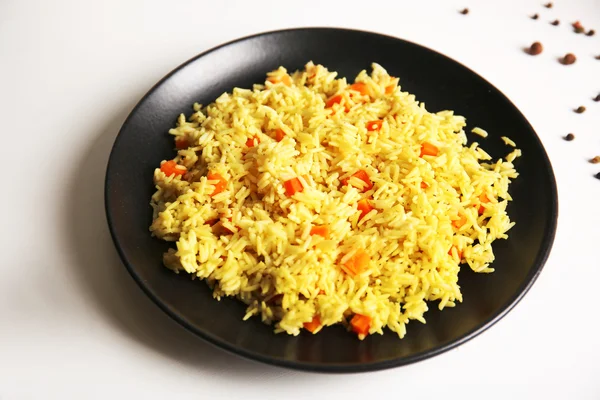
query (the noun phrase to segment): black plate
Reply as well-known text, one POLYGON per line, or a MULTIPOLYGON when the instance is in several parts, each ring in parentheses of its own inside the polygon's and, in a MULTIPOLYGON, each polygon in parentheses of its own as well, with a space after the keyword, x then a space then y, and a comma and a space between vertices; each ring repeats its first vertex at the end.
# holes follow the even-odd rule
POLYGON ((439 354, 463 343, 479 334, 503 317, 523 296, 534 282, 547 258, 555 235, 557 216, 557 191, 552 168, 539 138, 522 114, 501 92, 471 70, 440 54, 418 45, 395 38, 367 32, 339 29, 311 28, 272 32, 241 39, 213 49, 190 60, 165 77, 139 103, 125 122, 114 144, 107 169, 105 196, 108 223, 119 254, 131 274, 147 295, 169 315, 188 329, 217 346, 249 358, 277 365, 307 370, 344 372, 376 370, 407 364, 439 354), (517 224, 510 232, 510 240, 498 240, 494 245, 496 257, 494 274, 476 274, 464 267, 459 276, 465 302, 439 313, 433 303, 426 315, 427 325, 414 321, 409 324, 407 336, 402 340, 388 330, 384 336, 372 335, 362 342, 341 327, 331 327, 314 336, 305 332, 297 337, 274 333, 256 318, 242 322, 245 306, 232 299, 216 302, 205 284, 171 272, 162 266, 161 258, 168 245, 151 237, 148 228, 151 222, 150 198, 153 192, 152 174, 159 161, 174 157, 173 142, 167 133, 181 111, 190 114, 193 101, 207 104, 226 91, 264 81, 265 73, 282 65, 291 71, 302 68, 308 60, 320 63, 350 79, 373 62, 381 63, 392 76, 398 76, 403 90, 413 93, 432 111, 450 109, 467 117, 468 127, 480 126, 492 133, 486 140, 478 139, 493 157, 502 157, 511 150, 499 138, 504 134, 516 141, 524 156, 516 161, 520 177, 512 184, 510 192, 514 198, 508 209, 509 215, 517 224))

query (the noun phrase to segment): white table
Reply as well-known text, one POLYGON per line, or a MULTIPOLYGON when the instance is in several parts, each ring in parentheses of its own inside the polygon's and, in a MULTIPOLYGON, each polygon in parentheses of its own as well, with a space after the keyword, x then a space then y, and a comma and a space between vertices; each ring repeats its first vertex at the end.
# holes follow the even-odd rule
POLYGON ((600 180, 593 177, 600 169, 586 160, 600 153, 600 104, 590 100, 600 92, 600 63, 591 56, 600 53, 600 33, 592 38, 572 33, 569 23, 578 19, 600 31, 600 2, 592 0, 556 0, 553 9, 542 8, 543 0, 480 0, 360 2, 238 1, 42 0, 0 2, 0 99, 3 230, 0 288, 0 400, 29 399, 145 398, 290 399, 374 398, 373 393, 392 398, 431 399, 436 395, 448 399, 600 399, 599 311, 594 311, 600 283, 600 180), (524 300, 504 319, 482 335, 455 350, 417 364, 381 372, 352 375, 308 374, 263 365, 232 356, 205 343, 175 324, 142 294, 119 260, 108 233, 103 206, 104 171, 111 145, 127 114, 146 91, 172 68, 198 53, 229 40, 262 31, 301 26, 338 26, 383 32, 425 45, 456 59, 484 76, 512 99, 539 133, 552 161, 560 192, 560 219, 554 248, 541 276, 524 300), (536 58, 523 53, 522 48, 537 40, 543 41, 545 52, 536 58), (565 68, 555 60, 568 51, 579 57, 577 64, 565 68), (580 116, 571 110, 584 104, 589 110, 580 116), (577 138, 569 144, 561 137, 573 131, 577 138), (457 12, 465 6, 472 10, 466 17, 457 12), (557 28, 548 23, 557 17, 562 23, 557 28), (536 22, 527 17, 536 12, 541 16, 536 22))

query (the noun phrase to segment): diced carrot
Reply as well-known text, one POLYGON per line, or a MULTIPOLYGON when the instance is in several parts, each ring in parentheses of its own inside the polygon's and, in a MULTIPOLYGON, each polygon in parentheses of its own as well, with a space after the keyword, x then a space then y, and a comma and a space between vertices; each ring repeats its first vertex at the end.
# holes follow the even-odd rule
POLYGON ((281 129, 277 129, 275 132, 275 137, 276 141, 280 142, 286 136, 284 131, 281 129))
POLYGON ((291 78, 289 75, 285 75, 281 76, 271 76, 267 78, 268 81, 274 84, 280 83, 280 82, 287 86, 291 86, 292 83, 291 78))
POLYGON ((426 183, 422 181, 420 184, 420 187, 423 189, 425 189, 429 187, 430 186, 426 183))
POLYGON ((169 177, 173 175, 178 176, 184 175, 186 173, 187 169, 183 166, 179 166, 174 160, 170 160, 161 164, 160 169, 165 175, 169 177))
POLYGON ((371 205, 368 199, 361 199, 357 204, 357 209, 361 212, 359 217, 359 221, 364 217, 371 211, 374 209, 371 205))
POLYGON ((246 145, 248 147, 254 147, 256 142, 257 145, 258 144, 260 143, 260 138, 256 135, 247 140, 246 145))
POLYGON ((358 274, 368 267, 370 261, 370 257, 364 250, 360 249, 344 263, 345 270, 353 276, 358 274))
POLYGON ((398 81, 397 78, 391 77, 390 78, 392 82, 390 85, 386 86, 385 90, 385 94, 392 94, 396 88, 397 86, 398 81))
POLYGON ((219 173, 209 172, 207 175, 207 179, 211 181, 217 181, 217 183, 214 183, 215 188, 211 194, 211 196, 214 196, 224 191, 227 185, 227 180, 221 175, 219 173))
POLYGON ((436 146, 432 144, 427 142, 423 142, 421 146, 421 150, 420 157, 422 157, 425 155, 433 156, 437 156, 439 152, 439 150, 436 146))
MULTIPOLYGON (((355 173, 351 176, 357 178, 363 181, 367 185, 363 188, 363 192, 369 190, 373 188, 373 184, 370 179, 368 174, 364 170, 360 170, 355 173)), ((345 185, 349 184, 349 178, 342 180, 342 185, 345 185)))
POLYGON ((178 137, 175 139, 175 143, 176 149, 180 150, 189 147, 189 144, 186 138, 178 137))
POLYGON ((293 178, 284 182, 284 187, 287 195, 290 196, 298 192, 302 192, 304 188, 302 184, 298 178, 293 178))
POLYGON ((458 219, 452 221, 452 225, 457 229, 460 229, 467 221, 466 215, 460 214, 458 219))
POLYGON ((366 128, 369 132, 370 131, 380 130, 382 126, 383 122, 382 120, 373 120, 375 121, 370 121, 366 123, 366 128))
POLYGON ((350 86, 350 89, 358 92, 362 95, 370 96, 370 92, 369 88, 366 83, 360 82, 356 82, 350 86))
POLYGON ((462 258, 462 251, 459 250, 456 246, 452 246, 449 251, 448 254, 451 256, 453 256, 452 250, 455 249, 457 253, 458 259, 461 260, 462 258))
POLYGON ((333 107, 334 104, 341 104, 343 97, 342 95, 335 95, 327 100, 326 105, 327 108, 329 108, 333 107))
POLYGON ((321 323, 320 319, 318 315, 315 315, 311 321, 303 324, 305 329, 312 333, 314 333, 321 327, 321 323))
POLYGON ((310 235, 318 235, 324 237, 325 239, 329 239, 330 231, 328 226, 313 226, 310 231, 310 235))
POLYGON ((371 318, 367 316, 359 314, 355 314, 351 320, 350 323, 353 331, 359 335, 359 337, 364 338, 367 334, 368 336, 371 323, 371 318))
MULTIPOLYGON (((482 193, 479 197, 480 202, 483 203, 487 203, 490 201, 486 194, 484 193, 482 193)), ((479 216, 480 215, 482 215, 485 211, 485 207, 482 205, 480 205, 478 209, 479 216)))

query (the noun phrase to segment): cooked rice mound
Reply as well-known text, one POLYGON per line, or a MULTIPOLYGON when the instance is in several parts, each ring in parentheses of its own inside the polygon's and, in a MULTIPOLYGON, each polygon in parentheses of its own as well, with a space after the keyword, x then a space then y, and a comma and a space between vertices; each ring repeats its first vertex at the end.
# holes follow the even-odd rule
POLYGON ((244 319, 257 315, 277 331, 297 335, 304 329, 314 333, 326 326, 342 323, 363 338, 368 334, 383 333, 384 326, 404 337, 409 320, 424 322, 429 301, 442 309, 463 301, 457 276, 462 264, 477 272, 493 272, 493 240, 507 238, 506 233, 513 225, 506 212, 510 179, 518 177, 512 162, 521 152, 516 148, 506 158, 495 161, 476 143, 467 146, 464 117, 445 111, 430 113, 413 95, 399 90, 398 79, 390 76, 380 65, 373 64, 372 73, 360 72, 352 85, 326 68, 312 63, 291 75, 282 67, 268 74, 264 84, 254 85, 252 90, 236 88, 206 107, 196 104, 188 120, 181 114, 175 128, 170 130, 178 150, 175 159, 162 162, 153 175, 156 189, 151 201, 154 213, 150 230, 155 237, 177 244, 163 256, 166 267, 206 280, 216 299, 233 295, 248 305, 244 319))

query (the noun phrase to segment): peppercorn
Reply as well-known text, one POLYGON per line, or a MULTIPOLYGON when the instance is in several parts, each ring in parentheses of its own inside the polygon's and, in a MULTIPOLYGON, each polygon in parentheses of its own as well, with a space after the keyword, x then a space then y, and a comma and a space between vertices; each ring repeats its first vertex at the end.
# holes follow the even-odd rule
POLYGON ((588 36, 594 36, 595 34, 595 30, 592 29, 590 30, 585 34, 588 36))
POLYGON ((544 5, 546 8, 551 8, 553 7, 553 3, 551 2, 547 3, 544 5))
POLYGON ((555 20, 552 22, 550 23, 554 26, 558 26, 560 23, 560 22, 557 18, 557 20, 555 20))
POLYGON ((536 12, 536 14, 532 15, 530 18, 534 20, 536 20, 540 17, 539 16, 536 12))
POLYGON ((575 55, 571 53, 567 53, 561 60, 561 63, 565 65, 570 65, 575 63, 576 61, 576 57, 575 55))
POLYGON ((530 47, 527 52, 531 55, 538 55, 542 53, 543 49, 543 47, 541 43, 539 42, 534 42, 530 47))
POLYGON ((576 110, 575 108, 575 112, 580 114, 586 111, 586 108, 583 106, 579 106, 576 110))
POLYGON ((464 8, 464 9, 460 11, 461 14, 466 15, 469 13, 469 9, 468 8, 464 8))
POLYGON ((568 141, 571 141, 575 139, 575 135, 572 133, 570 133, 566 135, 564 139, 568 141))

